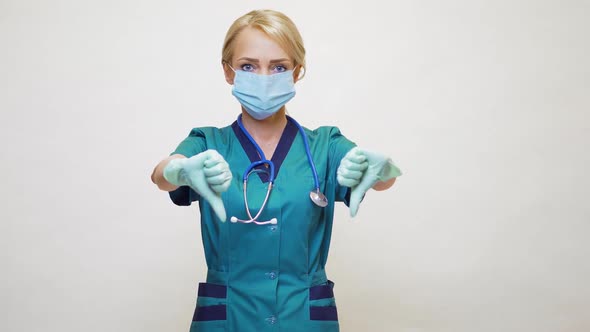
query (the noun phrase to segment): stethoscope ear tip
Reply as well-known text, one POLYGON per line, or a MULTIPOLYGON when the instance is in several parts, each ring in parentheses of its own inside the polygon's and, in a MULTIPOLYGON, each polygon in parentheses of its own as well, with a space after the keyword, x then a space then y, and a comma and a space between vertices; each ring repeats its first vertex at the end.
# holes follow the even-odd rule
POLYGON ((230 221, 233 223, 237 223, 238 220, 237 217, 233 216, 230 218, 230 221))
POLYGON ((272 218, 270 221, 270 224, 275 224, 275 226, 278 222, 276 218, 272 218))

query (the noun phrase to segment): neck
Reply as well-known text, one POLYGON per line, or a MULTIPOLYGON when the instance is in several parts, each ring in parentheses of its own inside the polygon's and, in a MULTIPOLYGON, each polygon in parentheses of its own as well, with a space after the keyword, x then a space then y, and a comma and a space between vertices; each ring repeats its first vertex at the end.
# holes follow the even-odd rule
POLYGON ((279 139, 287 123, 285 108, 284 106, 277 112, 268 118, 261 120, 257 120, 252 117, 242 108, 242 122, 244 126, 257 143, 267 142, 271 142, 279 139))

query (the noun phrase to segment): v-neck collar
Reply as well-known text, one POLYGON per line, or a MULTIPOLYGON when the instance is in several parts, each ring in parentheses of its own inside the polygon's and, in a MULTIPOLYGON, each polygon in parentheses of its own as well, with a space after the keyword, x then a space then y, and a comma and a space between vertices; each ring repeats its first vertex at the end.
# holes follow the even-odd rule
MULTIPOLYGON (((275 167, 275 180, 278 175, 280 168, 287 155, 290 148, 297 134, 298 130, 297 126, 292 121, 288 120, 280 139, 271 159, 275 167)), ((246 153, 251 163, 261 160, 261 159, 254 145, 248 138, 240 128, 237 121, 234 121, 231 126, 242 147, 246 153)), ((260 178, 262 182, 269 182, 269 174, 266 172, 256 172, 260 178)), ((264 169, 263 164, 256 169, 264 169)))

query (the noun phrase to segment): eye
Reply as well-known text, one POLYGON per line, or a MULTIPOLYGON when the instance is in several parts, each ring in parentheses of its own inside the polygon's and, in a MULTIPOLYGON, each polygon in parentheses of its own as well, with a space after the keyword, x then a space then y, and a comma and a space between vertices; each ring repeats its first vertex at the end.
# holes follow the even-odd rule
POLYGON ((250 64, 244 64, 240 66, 241 70, 249 72, 254 70, 254 66, 250 64))
POLYGON ((273 72, 275 73, 279 73, 283 72, 287 70, 286 66, 282 65, 277 65, 273 68, 273 72))

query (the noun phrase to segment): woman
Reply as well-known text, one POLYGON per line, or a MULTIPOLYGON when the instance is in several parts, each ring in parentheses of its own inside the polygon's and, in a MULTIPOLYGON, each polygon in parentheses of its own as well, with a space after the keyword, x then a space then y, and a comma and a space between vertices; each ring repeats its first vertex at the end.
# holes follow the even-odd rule
POLYGON ((208 267, 207 280, 199 285, 197 304, 190 331, 339 331, 332 282, 328 280, 324 269, 330 243, 335 201, 349 203, 353 217, 366 189, 385 190, 393 185, 396 176, 401 174, 389 159, 357 148, 334 127, 322 127, 312 131, 300 126, 286 114, 285 104, 295 95, 294 85, 305 73, 305 51, 300 34, 291 20, 281 13, 269 10, 251 12, 237 19, 229 29, 223 46, 222 63, 226 81, 234 86, 232 93, 241 104, 241 113, 232 125, 222 128, 203 127, 193 129, 172 154, 157 165, 152 175, 152 181, 161 189, 168 192, 176 205, 187 205, 199 200, 202 238, 208 267), (229 215, 231 222, 224 222, 229 215))

